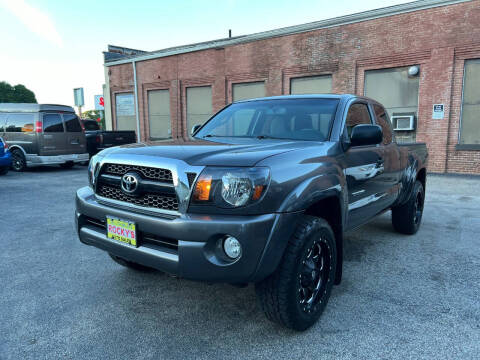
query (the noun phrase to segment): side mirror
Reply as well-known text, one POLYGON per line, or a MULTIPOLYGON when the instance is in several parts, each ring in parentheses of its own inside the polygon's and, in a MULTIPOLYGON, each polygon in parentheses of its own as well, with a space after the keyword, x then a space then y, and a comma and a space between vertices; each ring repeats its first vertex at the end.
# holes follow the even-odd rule
POLYGON ((382 129, 379 125, 361 124, 353 127, 351 134, 350 140, 352 146, 375 145, 381 143, 383 139, 383 134, 382 129))
POLYGON ((198 124, 197 124, 193 126, 191 130, 191 136, 194 136, 196 132, 200 129, 202 125, 198 124))

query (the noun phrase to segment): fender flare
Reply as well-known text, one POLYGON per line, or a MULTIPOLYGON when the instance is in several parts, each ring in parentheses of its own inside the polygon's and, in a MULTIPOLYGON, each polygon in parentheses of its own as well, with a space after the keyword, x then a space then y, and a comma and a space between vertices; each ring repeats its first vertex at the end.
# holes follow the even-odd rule
POLYGON ((26 159, 27 155, 27 154, 24 149, 19 145, 15 144, 13 145, 9 145, 9 147, 8 148, 11 153, 12 149, 19 149, 23 154, 26 159))

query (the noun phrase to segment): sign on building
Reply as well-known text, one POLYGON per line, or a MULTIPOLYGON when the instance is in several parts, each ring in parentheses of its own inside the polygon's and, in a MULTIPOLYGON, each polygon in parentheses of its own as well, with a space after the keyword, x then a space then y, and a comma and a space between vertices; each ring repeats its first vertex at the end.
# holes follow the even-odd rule
POLYGON ((444 117, 444 104, 434 104, 433 106, 432 119, 443 119, 444 117))
POLYGON ((75 106, 80 107, 82 107, 84 104, 84 93, 83 88, 74 88, 74 100, 75 106))
POLYGON ((94 98, 94 105, 95 110, 104 110, 104 99, 103 95, 95 95, 94 98))

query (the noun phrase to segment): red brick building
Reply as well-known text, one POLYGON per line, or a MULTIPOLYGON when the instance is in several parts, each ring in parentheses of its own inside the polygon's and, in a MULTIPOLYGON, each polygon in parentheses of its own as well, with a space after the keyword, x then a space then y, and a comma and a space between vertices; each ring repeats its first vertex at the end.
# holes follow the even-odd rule
POLYGON ((294 93, 329 92, 362 94, 376 99, 385 105, 395 128, 398 141, 426 141, 430 154, 429 171, 434 172, 465 173, 480 174, 480 0, 468 1, 424 0, 281 29, 150 52, 114 47, 105 52, 106 98, 106 114, 113 128, 138 129, 141 140, 158 140, 174 137, 187 137, 191 125, 203 122, 212 114, 234 100, 260 96, 269 96, 294 93))

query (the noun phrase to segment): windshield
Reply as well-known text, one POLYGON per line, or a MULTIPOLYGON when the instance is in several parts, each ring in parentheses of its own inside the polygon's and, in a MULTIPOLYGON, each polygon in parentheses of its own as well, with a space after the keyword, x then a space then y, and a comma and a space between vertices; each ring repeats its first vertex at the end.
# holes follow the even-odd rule
POLYGON ((239 103, 234 103, 213 117, 194 137, 198 138, 219 137, 250 137, 320 141, 327 141, 339 99, 310 98, 306 99, 263 100, 239 103))

